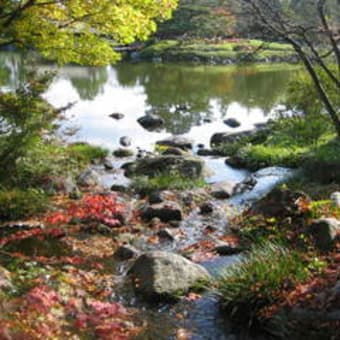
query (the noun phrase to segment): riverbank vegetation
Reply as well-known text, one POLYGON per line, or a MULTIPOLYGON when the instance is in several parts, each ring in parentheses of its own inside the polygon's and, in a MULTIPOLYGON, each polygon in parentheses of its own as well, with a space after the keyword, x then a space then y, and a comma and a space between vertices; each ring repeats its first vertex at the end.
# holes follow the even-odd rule
POLYGON ((183 40, 156 40, 140 52, 139 57, 148 60, 154 60, 190 62, 218 64, 226 64, 260 62, 260 63, 271 62, 289 62, 296 63, 297 59, 294 51, 290 45, 273 42, 266 42, 261 40, 233 39, 226 40, 192 39, 185 39, 183 40))

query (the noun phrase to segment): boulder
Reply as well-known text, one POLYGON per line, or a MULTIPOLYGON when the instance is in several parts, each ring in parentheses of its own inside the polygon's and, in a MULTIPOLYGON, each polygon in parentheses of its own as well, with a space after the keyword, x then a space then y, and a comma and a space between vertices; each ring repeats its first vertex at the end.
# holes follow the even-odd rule
POLYGON ((241 182, 236 185, 235 188, 234 193, 237 194, 252 190, 257 183, 257 179, 252 175, 250 175, 241 182))
POLYGON ((71 176, 67 176, 69 177, 59 177, 53 178, 53 180, 47 185, 50 187, 46 187, 47 190, 52 189, 63 192, 64 193, 68 195, 73 193, 77 191, 78 190, 77 185, 74 180, 71 176))
POLYGON ((100 183, 100 177, 98 173, 93 169, 91 168, 87 168, 78 176, 77 183, 78 185, 86 187, 99 185, 100 183))
POLYGON ((126 176, 144 176, 153 177, 159 175, 159 174, 170 173, 172 172, 186 177, 193 178, 198 178, 202 176, 204 171, 204 165, 203 161, 198 158, 193 157, 189 157, 168 155, 163 155, 154 157, 139 159, 132 163, 126 164, 124 167, 126 176))
POLYGON ((233 118, 229 118, 225 120, 224 119, 224 124, 225 124, 230 127, 233 128, 239 127, 241 124, 237 119, 233 118))
POLYGON ((153 251, 142 255, 137 259, 131 268, 128 273, 132 280, 135 291, 144 295, 142 296, 150 300, 165 298, 174 298, 180 293, 186 292, 198 282, 209 280, 210 276, 206 269, 199 265, 194 263, 183 257, 173 253, 158 251, 153 251))
POLYGON ((236 186, 236 182, 224 181, 223 182, 219 182, 215 183, 211 186, 210 192, 211 196, 212 196, 217 199, 227 199, 231 197, 234 193, 236 186))
POLYGON ((119 141, 120 145, 125 146, 123 147, 127 147, 131 146, 132 142, 130 137, 126 136, 124 136, 120 138, 119 141))
POLYGON ((116 120, 120 120, 124 118, 124 114, 120 113, 113 113, 108 116, 116 120))
POLYGON ((156 143, 157 145, 173 147, 179 148, 183 150, 189 150, 193 148, 194 141, 185 137, 181 136, 173 136, 164 140, 158 141, 156 143))
POLYGON ((141 210, 141 216, 143 220, 149 221, 156 217, 160 219, 162 222, 177 221, 181 221, 182 219, 183 213, 181 207, 175 202, 163 202, 158 204, 148 205, 141 210))
POLYGON ((164 120, 160 117, 150 114, 151 115, 146 115, 137 119, 138 123, 144 128, 151 131, 154 130, 161 128, 164 124, 164 120))
POLYGON ((256 143, 260 143, 265 141, 267 137, 268 133, 268 132, 267 128, 259 128, 261 129, 256 129, 243 131, 239 132, 228 132, 216 133, 212 136, 210 140, 210 145, 213 146, 211 147, 221 145, 219 144, 232 143, 238 141, 246 137, 249 138, 249 142, 256 143))
POLYGON ((320 219, 314 220, 308 229, 309 235, 310 233, 314 241, 316 247, 322 251, 327 251, 332 249, 334 242, 336 238, 340 233, 340 221, 334 218, 322 218, 320 219))

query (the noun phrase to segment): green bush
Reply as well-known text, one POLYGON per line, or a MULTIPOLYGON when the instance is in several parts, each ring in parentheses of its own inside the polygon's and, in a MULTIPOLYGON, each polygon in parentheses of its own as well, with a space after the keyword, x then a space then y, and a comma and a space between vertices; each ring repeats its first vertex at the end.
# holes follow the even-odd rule
POLYGON ((296 252, 275 244, 267 242, 259 246, 254 247, 237 263, 224 271, 217 280, 217 292, 221 297, 224 310, 236 321, 251 326, 261 321, 260 312, 265 306, 269 306, 277 301, 279 292, 286 285, 294 285, 308 278, 309 274, 308 266, 304 262, 299 254, 296 252))
POLYGON ((205 183, 203 179, 193 179, 182 176, 176 173, 170 173, 172 174, 165 173, 167 174, 158 174, 157 176, 150 178, 146 176, 135 177, 132 182, 132 186, 136 192, 143 195, 147 195, 155 191, 168 189, 171 190, 187 190, 205 186, 205 183))
POLYGON ((280 146, 288 148, 317 146, 319 142, 321 142, 324 137, 331 133, 331 123, 327 115, 322 114, 311 113, 304 115, 300 115, 288 118, 283 118, 273 121, 271 125, 272 134, 268 140, 268 144, 280 145, 280 146))
POLYGON ((19 159, 26 157, 28 152, 38 143, 42 141, 42 133, 50 131, 53 127, 52 122, 57 116, 57 112, 44 100, 41 97, 50 83, 51 79, 51 75, 45 75, 38 77, 33 73, 28 76, 29 81, 21 83, 15 92, 0 92, 0 119, 1 123, 0 128, 0 180, 7 179, 9 174, 14 177, 16 174, 16 167, 19 159))
POLYGON ((315 179, 322 183, 339 183, 340 179, 340 138, 335 138, 317 148, 310 151, 306 158, 305 162, 302 164, 305 175, 311 179, 315 179))
MULTIPOLYGON (((286 100, 286 104, 289 108, 307 113, 308 114, 314 114, 318 115, 324 111, 324 108, 314 84, 309 74, 305 71, 302 71, 297 73, 290 83, 286 100)), ((336 108, 340 109, 340 98, 338 89, 321 68, 317 69, 318 75, 330 99, 336 108)), ((338 73, 337 66, 335 65, 328 65, 331 70, 336 74, 338 73)))
POLYGON ((27 190, 15 189, 9 190, 0 190, 0 220, 15 220, 23 218, 31 217, 35 214, 43 212, 47 206, 47 202, 46 195, 39 190, 31 189, 27 190))
POLYGON ((101 159, 105 158, 108 154, 108 150, 99 146, 90 145, 86 143, 75 143, 70 145, 69 145, 66 150, 70 157, 74 159, 81 164, 86 165, 90 163, 92 161, 97 159, 101 159))

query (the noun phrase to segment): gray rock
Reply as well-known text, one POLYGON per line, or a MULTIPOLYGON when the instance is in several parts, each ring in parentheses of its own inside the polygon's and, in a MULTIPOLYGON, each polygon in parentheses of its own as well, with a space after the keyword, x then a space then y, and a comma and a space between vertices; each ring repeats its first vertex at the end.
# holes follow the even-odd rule
POLYGON ((158 141, 155 143, 158 145, 173 147, 179 148, 184 150, 188 150, 192 149, 194 142, 194 141, 185 137, 181 136, 174 136, 164 140, 158 141))
POLYGON ((209 214, 210 214, 214 211, 214 207, 212 203, 210 202, 204 202, 206 203, 202 203, 199 208, 200 210, 200 214, 204 215, 209 214))
POLYGON ((174 235, 173 234, 169 229, 165 228, 160 230, 157 233, 157 234, 161 239, 165 239, 169 241, 174 241, 175 239, 174 235))
POLYGON ((162 222, 177 221, 181 221, 183 215, 181 207, 175 202, 163 202, 161 203, 147 206, 141 210, 141 217, 145 220, 149 221, 153 219, 154 217, 158 217, 162 222))
POLYGON ((115 257, 121 260, 128 260, 138 256, 139 255, 139 251, 134 247, 128 244, 127 244, 119 247, 114 254, 115 257))
POLYGON ((131 163, 124 166, 126 176, 146 176, 153 177, 161 174, 174 172, 173 173, 179 174, 185 177, 194 178, 198 178, 202 176, 204 171, 204 162, 198 158, 194 157, 185 156, 177 156, 167 155, 165 156, 159 156, 151 158, 145 158, 136 160, 136 162, 131 163))
POLYGON ((78 177, 77 181, 78 185, 87 187, 90 186, 95 186, 100 184, 100 177, 98 173, 93 169, 91 168, 87 168, 89 169, 85 169, 78 177))
POLYGON ((171 253, 159 251, 153 251, 155 252, 146 253, 140 256, 135 262, 129 272, 131 278, 136 292, 142 293, 145 298, 149 299, 160 298, 174 298, 177 294, 186 292, 198 282, 209 280, 210 276, 206 269, 200 266, 179 255, 171 253))
POLYGON ((131 138, 128 137, 128 136, 125 136, 121 137, 119 141, 121 146, 127 147, 131 146, 132 143, 131 138))
POLYGON ((120 113, 113 113, 108 116, 116 120, 120 120, 124 118, 124 114, 120 113))
POLYGON ((335 192, 331 194, 330 198, 334 203, 336 206, 336 207, 340 208, 340 192, 335 192))
POLYGON ((157 116, 153 115, 146 115, 137 119, 138 123, 144 128, 151 131, 154 130, 158 129, 164 125, 164 120, 161 118, 157 116))
POLYGON ((319 249, 323 251, 327 251, 332 249, 335 240, 337 236, 340 232, 340 221, 334 218, 323 218, 314 220, 310 226, 307 230, 312 236, 314 240, 315 246, 319 249))
POLYGON ((234 191, 236 187, 236 183, 227 181, 223 181, 223 182, 214 183, 211 187, 211 191, 210 192, 211 196, 212 196, 217 199, 227 199, 231 197, 234 193, 234 191))
POLYGON ((233 118, 229 118, 225 120, 224 119, 224 124, 228 125, 229 127, 234 128, 239 127, 241 124, 237 119, 233 118))
POLYGON ((107 170, 112 170, 114 167, 111 160, 109 159, 105 159, 103 163, 104 168, 107 170))
POLYGON ((259 129, 249 130, 238 132, 228 132, 216 133, 211 137, 210 144, 212 146, 217 146, 221 144, 228 143, 232 143, 246 137, 249 138, 250 143, 251 142, 255 142, 259 143, 265 141, 267 137, 268 133, 268 132, 267 128, 263 128, 259 129))
POLYGON ((243 192, 252 190, 257 183, 257 179, 252 175, 248 177, 241 182, 236 184, 234 191, 235 194, 243 193, 243 192))

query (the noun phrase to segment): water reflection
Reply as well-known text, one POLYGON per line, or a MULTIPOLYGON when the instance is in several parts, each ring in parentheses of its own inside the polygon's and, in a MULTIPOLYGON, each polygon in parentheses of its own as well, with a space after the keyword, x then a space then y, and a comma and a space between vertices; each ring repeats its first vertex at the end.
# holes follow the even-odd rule
MULTIPOLYGON (((74 66, 67 66, 58 70, 58 75, 46 94, 46 98, 55 106, 63 106, 70 102, 78 102, 66 115, 67 119, 63 124, 64 129, 77 124, 81 128, 73 139, 84 140, 112 148, 118 145, 119 137, 123 135, 134 137, 136 146, 148 148, 158 139, 173 134, 188 134, 199 142, 207 144, 212 133, 231 130, 223 124, 224 117, 236 117, 242 124, 239 130, 246 129, 259 122, 263 122, 285 93, 285 88, 289 80, 290 72, 284 70, 258 71, 256 67, 198 66, 167 64, 132 64, 124 63, 114 67, 98 68, 90 68, 74 66), (135 120, 148 112, 161 116, 165 121, 164 130, 160 132, 147 132, 135 120), (117 123, 107 116, 113 112, 125 113, 125 118, 117 123)), ((1 53, 0 58, 0 85, 14 88, 24 78, 26 69, 31 66, 26 57, 12 53, 1 53)), ((42 71, 54 69, 51 65, 42 65, 38 67, 42 71)))

